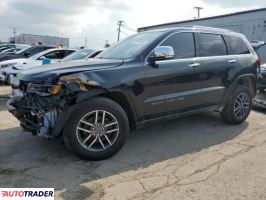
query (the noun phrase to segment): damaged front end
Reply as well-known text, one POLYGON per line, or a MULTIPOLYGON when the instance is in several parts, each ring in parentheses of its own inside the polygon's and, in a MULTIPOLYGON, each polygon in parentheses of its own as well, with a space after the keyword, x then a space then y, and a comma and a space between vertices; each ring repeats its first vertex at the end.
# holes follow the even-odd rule
POLYGON ((20 121, 22 127, 26 130, 31 132, 35 135, 46 137, 50 138, 51 137, 59 135, 63 128, 67 120, 69 115, 69 111, 77 102, 78 94, 82 93, 86 93, 90 88, 94 87, 100 87, 99 83, 92 81, 87 81, 86 78, 81 75, 71 75, 69 76, 65 76, 58 80, 56 84, 38 84, 29 82, 21 81, 19 85, 13 88, 12 94, 10 99, 8 100, 7 105, 8 110, 20 121))

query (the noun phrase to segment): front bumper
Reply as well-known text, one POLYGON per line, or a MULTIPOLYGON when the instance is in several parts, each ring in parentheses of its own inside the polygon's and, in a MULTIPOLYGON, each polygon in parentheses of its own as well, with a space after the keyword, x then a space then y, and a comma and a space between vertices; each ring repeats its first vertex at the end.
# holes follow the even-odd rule
POLYGON ((33 135, 36 135, 44 137, 48 137, 48 138, 53 136, 53 132, 58 116, 58 111, 54 106, 52 109, 52 107, 48 110, 42 109, 42 105, 36 105, 37 103, 41 104, 40 100, 35 100, 40 97, 34 96, 24 96, 23 92, 18 89, 15 90, 13 90, 11 97, 8 101, 7 100, 6 106, 11 114, 12 113, 20 122, 21 128, 22 126, 25 130, 33 133, 33 135))

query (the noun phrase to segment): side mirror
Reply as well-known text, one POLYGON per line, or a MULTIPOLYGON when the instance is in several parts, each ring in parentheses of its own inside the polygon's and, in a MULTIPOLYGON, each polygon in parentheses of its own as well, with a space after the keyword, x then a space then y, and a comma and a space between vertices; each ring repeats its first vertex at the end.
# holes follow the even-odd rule
POLYGON ((166 60, 169 59, 174 58, 175 54, 174 56, 174 51, 172 47, 170 46, 160 46, 156 47, 152 54, 149 56, 148 61, 151 64, 155 64, 156 61, 166 60))

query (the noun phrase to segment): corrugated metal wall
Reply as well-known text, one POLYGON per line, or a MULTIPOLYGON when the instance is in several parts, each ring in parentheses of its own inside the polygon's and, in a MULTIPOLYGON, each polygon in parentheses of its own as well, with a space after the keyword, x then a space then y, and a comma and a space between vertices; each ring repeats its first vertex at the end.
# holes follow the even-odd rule
POLYGON ((209 19, 204 19, 186 22, 179 22, 171 24, 167 24, 154 27, 140 28, 139 31, 155 29, 160 28, 175 27, 189 25, 196 25, 214 27, 229 29, 243 34, 250 40, 261 40, 266 41, 266 10, 260 10, 258 11, 254 11, 240 14, 236 15, 232 15, 217 17, 209 19))

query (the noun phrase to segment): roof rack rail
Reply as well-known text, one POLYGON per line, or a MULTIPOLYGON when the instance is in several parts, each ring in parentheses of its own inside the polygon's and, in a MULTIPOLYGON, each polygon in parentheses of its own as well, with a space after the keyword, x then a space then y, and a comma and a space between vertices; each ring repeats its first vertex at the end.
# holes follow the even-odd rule
POLYGON ((214 27, 203 26, 193 25, 184 25, 183 27, 199 28, 201 28, 213 30, 219 30, 228 31, 232 32, 232 30, 220 28, 214 27))

